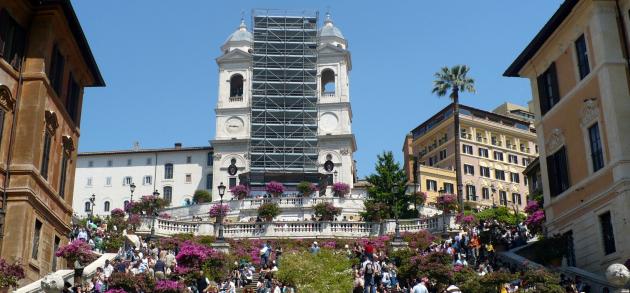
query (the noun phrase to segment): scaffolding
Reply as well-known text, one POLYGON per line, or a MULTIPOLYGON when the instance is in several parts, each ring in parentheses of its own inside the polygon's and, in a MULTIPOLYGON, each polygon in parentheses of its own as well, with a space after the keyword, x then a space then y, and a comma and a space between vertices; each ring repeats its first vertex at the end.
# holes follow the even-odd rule
POLYGON ((318 142, 317 137, 317 12, 291 12, 283 10, 254 10, 252 14, 254 36, 251 117, 251 138, 249 147, 251 164, 250 184, 261 184, 269 174, 287 174, 286 178, 308 177, 317 173, 318 142))

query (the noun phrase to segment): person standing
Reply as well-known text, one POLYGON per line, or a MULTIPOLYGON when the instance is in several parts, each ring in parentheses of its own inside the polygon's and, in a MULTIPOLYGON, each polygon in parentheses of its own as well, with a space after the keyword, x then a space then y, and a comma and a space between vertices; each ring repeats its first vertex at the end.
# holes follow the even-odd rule
POLYGON ((364 257, 364 262, 363 260, 361 271, 363 275, 364 279, 364 293, 376 293, 376 286, 374 277, 375 275, 375 269, 373 261, 368 258, 370 257, 364 257))
POLYGON ((411 293, 429 293, 428 288, 427 290, 426 284, 428 283, 428 279, 425 277, 424 277, 412 288, 411 293))

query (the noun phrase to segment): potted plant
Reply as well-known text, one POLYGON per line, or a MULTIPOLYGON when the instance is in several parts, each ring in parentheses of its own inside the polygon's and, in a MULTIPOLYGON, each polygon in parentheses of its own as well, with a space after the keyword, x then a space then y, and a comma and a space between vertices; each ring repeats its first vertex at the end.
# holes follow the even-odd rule
POLYGON ((241 200, 243 199, 249 195, 249 189, 247 186, 240 184, 231 188, 230 191, 232 193, 233 197, 238 198, 236 199, 241 200))
POLYGON ((206 202, 210 202, 212 201, 212 197, 210 193, 206 190, 203 190, 199 189, 201 190, 196 190, 193 195, 193 202, 197 204, 206 203, 206 202))
POLYGON ((17 287, 19 280, 25 277, 24 270, 19 262, 11 264, 4 259, 0 259, 0 292, 8 292, 11 287, 17 287))
POLYGON ((448 214, 453 212, 457 210, 457 198, 455 195, 451 194, 446 194, 438 196, 437 201, 437 206, 442 209, 444 213, 448 214))
POLYGON ((228 216, 227 215, 230 210, 230 207, 226 204, 220 205, 222 204, 216 204, 212 205, 209 212, 209 216, 212 218, 216 218, 228 216))
POLYGON ((324 221, 331 221, 335 219, 333 218, 341 214, 342 209, 334 206, 333 204, 329 202, 324 202, 326 203, 319 203, 314 206, 314 214, 319 217, 324 221))
POLYGON ((302 181, 297 185, 297 189, 301 197, 302 196, 310 196, 315 192, 317 191, 317 188, 315 184, 307 181, 302 181))
POLYGON ((55 252, 55 256, 66 259, 67 263, 73 265, 75 272, 75 277, 82 275, 84 266, 96 260, 99 257, 94 253, 92 252, 91 247, 88 243, 82 240, 75 240, 69 244, 61 247, 55 252))
POLYGON ((280 209, 277 203, 273 203, 269 202, 267 203, 263 203, 258 209, 258 216, 268 222, 272 221, 274 217, 278 216, 280 213, 280 209))
POLYGON ((332 190, 335 196, 339 197, 343 197, 350 193, 350 188, 348 184, 341 182, 337 182, 333 184, 332 190))
POLYGON ((285 190, 284 185, 281 183, 274 181, 272 181, 266 184, 266 192, 271 195, 275 197, 277 197, 283 194, 285 190))

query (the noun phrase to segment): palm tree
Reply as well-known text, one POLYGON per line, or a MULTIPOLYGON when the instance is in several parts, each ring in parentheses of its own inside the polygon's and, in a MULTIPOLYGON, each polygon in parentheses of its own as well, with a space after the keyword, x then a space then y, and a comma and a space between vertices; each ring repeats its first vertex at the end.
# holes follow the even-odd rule
POLYGON ((434 86, 432 92, 433 93, 440 97, 446 96, 446 95, 450 90, 450 97, 453 103, 454 126, 455 140, 455 164, 457 187, 457 195, 460 212, 463 212, 463 198, 462 191, 463 187, 462 183, 460 145, 460 128, 459 105, 459 92, 475 93, 474 79, 466 76, 470 69, 467 65, 456 65, 451 68, 444 67, 434 75, 435 79, 433 83, 434 86))

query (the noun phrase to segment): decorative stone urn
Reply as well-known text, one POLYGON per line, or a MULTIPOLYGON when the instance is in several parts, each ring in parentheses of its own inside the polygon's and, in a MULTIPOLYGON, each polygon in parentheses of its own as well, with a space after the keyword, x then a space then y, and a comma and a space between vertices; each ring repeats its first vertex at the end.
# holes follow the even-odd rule
MULTIPOLYGON (((609 266, 606 270, 605 275, 607 280, 612 284, 618 287, 623 287, 627 284, 630 279, 630 270, 623 264, 616 263, 609 266)), ((621 289, 613 292, 617 292, 621 293, 630 292, 630 290, 626 289, 621 289)))

